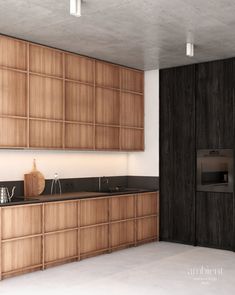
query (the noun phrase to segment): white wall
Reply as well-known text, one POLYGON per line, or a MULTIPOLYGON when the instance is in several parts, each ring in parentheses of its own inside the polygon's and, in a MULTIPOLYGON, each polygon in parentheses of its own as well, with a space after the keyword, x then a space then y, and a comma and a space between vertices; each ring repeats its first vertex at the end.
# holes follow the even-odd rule
POLYGON ((145 151, 142 153, 133 153, 129 154, 128 159, 128 175, 145 176, 159 176, 159 70, 155 70, 151 71, 146 71, 145 74, 145 151))
POLYGON ((105 175, 109 176, 122 175, 134 175, 159 176, 158 161, 158 103, 159 91, 158 82, 159 74, 157 70, 155 71, 149 71, 145 73, 145 152, 132 153, 108 152, 78 152, 56 151, 26 151, 0 150, 0 181, 17 180, 22 180, 24 174, 31 170, 33 158, 36 158, 38 169, 44 174, 45 178, 53 178, 55 172, 59 173, 60 178, 92 177, 105 175))

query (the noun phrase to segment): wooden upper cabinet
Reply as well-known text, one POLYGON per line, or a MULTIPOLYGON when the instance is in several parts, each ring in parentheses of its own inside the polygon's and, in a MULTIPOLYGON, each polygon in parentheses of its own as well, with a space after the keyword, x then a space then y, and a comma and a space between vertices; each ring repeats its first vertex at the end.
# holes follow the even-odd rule
POLYGON ((134 92, 143 93, 144 91, 144 73, 140 71, 136 70, 128 69, 130 68, 123 68, 125 67, 121 68, 121 89, 134 92))
POLYGON ((95 70, 96 75, 95 77, 97 86, 101 86, 106 87, 115 88, 119 89, 120 87, 120 67, 116 65, 111 64, 99 61, 96 61, 96 72, 95 70))
POLYGON ((144 131, 140 129, 122 128, 121 127, 120 134, 120 146, 121 150, 125 150, 130 151, 135 150, 140 151, 144 150, 144 131))
POLYGON ((118 125, 119 125, 120 121, 120 92, 115 90, 100 88, 96 87, 96 103, 95 101, 96 108, 96 113, 95 120, 96 124, 118 125))
POLYGON ((63 82, 57 79, 55 79, 33 75, 30 75, 30 88, 29 95, 30 101, 29 105, 30 109, 29 113, 31 117, 35 118, 52 119, 63 120, 63 82))
POLYGON ((30 120, 29 127, 29 146, 35 148, 43 148, 54 149, 52 148, 58 149, 56 148, 61 149, 63 146, 63 124, 59 122, 42 121, 36 120, 30 120))
POLYGON ((143 128, 144 126, 144 98, 142 95, 138 95, 130 93, 122 93, 121 96, 121 125, 130 127, 134 127, 143 128))
POLYGON ((88 150, 94 149, 94 126, 90 125, 77 124, 70 123, 66 123, 65 126, 65 148, 72 149, 90 149, 88 150))
POLYGON ((94 121, 94 90, 92 86, 81 84, 74 82, 66 82, 65 87, 65 120, 68 121, 72 121, 89 123, 93 123, 94 121))
POLYGON ((0 115, 19 116, 26 117, 27 113, 27 106, 26 83, 27 79, 26 74, 22 73, 15 72, 10 70, 0 70, 0 115))
POLYGON ((63 53, 57 50, 47 48, 42 46, 32 45, 30 43, 29 52, 29 70, 32 72, 49 75, 52 76, 62 77, 63 75, 63 53))
POLYGON ((119 144, 120 128, 112 127, 108 127, 96 126, 95 131, 95 145, 96 149, 100 149, 117 150, 119 149, 119 144))
POLYGON ((27 68, 27 43, 25 42, 3 36, 0 36, 0 66, 3 66, 20 70, 26 70, 27 68))
POLYGON ((5 147, 10 147, 15 148, 13 147, 20 148, 25 148, 27 145, 27 119, 22 119, 4 118, 0 118, 0 147, 4 148, 5 147))
POLYGON ((68 79, 74 80, 86 83, 90 83, 93 84, 94 82, 94 60, 90 59, 89 58, 71 54, 66 54, 65 57, 65 78, 68 79))

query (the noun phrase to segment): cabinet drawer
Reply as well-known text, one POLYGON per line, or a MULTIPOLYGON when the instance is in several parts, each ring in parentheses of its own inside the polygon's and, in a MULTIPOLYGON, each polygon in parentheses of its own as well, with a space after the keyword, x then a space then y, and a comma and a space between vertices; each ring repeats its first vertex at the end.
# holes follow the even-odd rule
POLYGON ((154 193, 147 193, 141 194, 137 196, 137 217, 139 217, 149 215, 153 215, 158 213, 159 211, 159 205, 158 207, 159 201, 159 194, 156 192, 152 192, 154 193))
POLYGON ((138 219, 137 222, 137 241, 141 241, 149 239, 158 237, 158 231, 159 233, 158 226, 158 218, 156 217, 145 217, 147 218, 138 219))
POLYGON ((37 206, 20 206, 14 207, 2 208, 2 239, 8 239, 26 236, 38 234, 42 233, 42 209, 41 204, 37 206))
POLYGON ((130 196, 126 196, 120 197, 122 196, 115 197, 111 197, 110 200, 110 217, 111 221, 122 220, 132 218, 136 217, 135 216, 135 199, 134 195, 128 195, 130 196))
POLYGON ((74 231, 63 232, 54 234, 50 234, 45 236, 45 263, 56 262, 59 260, 69 258, 73 258, 78 255, 78 234, 77 230, 72 230, 74 231))
POLYGON ((58 203, 49 203, 45 205, 44 213, 45 219, 45 232, 49 232, 78 227, 78 203, 76 202, 62 202, 58 203))
POLYGON ((108 198, 106 199, 87 200, 83 201, 83 199, 80 204, 81 206, 80 214, 81 218, 81 226, 84 226, 97 224, 104 223, 108 222, 108 198))
POLYGON ((36 237, 34 238, 29 238, 25 239, 6 242, 2 243, 2 271, 3 273, 20 270, 28 267, 39 266, 42 262, 42 255, 41 251, 42 239, 41 237, 36 237))
POLYGON ((135 222, 133 221, 127 221, 125 222, 120 222, 111 224, 111 247, 118 247, 127 244, 135 243, 135 222))
POLYGON ((101 226, 97 226, 86 228, 81 229, 81 243, 80 248, 81 254, 86 254, 103 250, 108 249, 108 244, 109 246, 108 239, 108 225, 105 225, 101 226))

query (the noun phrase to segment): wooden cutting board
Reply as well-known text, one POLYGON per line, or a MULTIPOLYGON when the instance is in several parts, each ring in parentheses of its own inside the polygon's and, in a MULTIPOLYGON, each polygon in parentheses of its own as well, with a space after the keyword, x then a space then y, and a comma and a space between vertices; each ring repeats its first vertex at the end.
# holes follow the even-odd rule
POLYGON ((45 187, 45 179, 43 175, 40 171, 37 170, 36 165, 36 161, 34 158, 33 164, 33 168, 31 172, 30 173, 24 174, 24 196, 27 197, 34 197, 39 195, 44 191, 45 187))

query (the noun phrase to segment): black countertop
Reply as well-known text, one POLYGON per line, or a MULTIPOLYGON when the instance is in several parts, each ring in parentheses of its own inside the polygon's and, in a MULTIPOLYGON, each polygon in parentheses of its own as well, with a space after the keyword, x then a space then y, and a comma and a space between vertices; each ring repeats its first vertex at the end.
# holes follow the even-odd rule
POLYGON ((115 196, 121 195, 134 194, 148 192, 154 192, 158 190, 141 189, 129 188, 127 189, 122 191, 108 192, 87 192, 89 191, 79 192, 68 193, 49 195, 42 195, 35 197, 26 199, 22 197, 13 198, 11 202, 3 204, 0 204, 0 208, 1 207, 30 204, 41 203, 60 201, 73 200, 81 199, 94 198, 102 197, 115 196))

